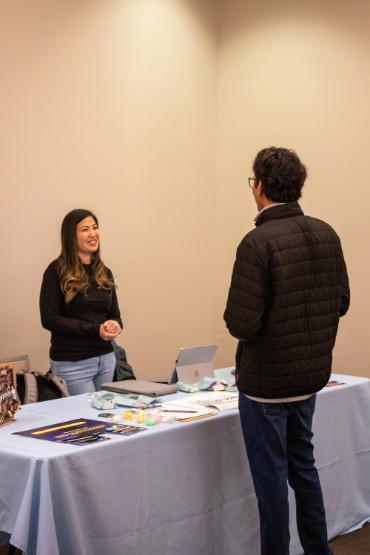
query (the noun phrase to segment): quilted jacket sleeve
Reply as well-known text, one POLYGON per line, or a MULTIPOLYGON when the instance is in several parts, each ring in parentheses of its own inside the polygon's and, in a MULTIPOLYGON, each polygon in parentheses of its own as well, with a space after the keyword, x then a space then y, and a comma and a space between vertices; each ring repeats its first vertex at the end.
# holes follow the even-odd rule
POLYGON ((236 258, 234 265, 224 318, 230 334, 242 341, 249 341, 258 338, 261 332, 268 293, 268 284, 267 273, 262 261, 253 248, 252 248, 243 241, 238 248, 236 258))
POLYGON ((340 245, 340 251, 342 263, 343 271, 342 269, 343 279, 343 287, 342 302, 340 312, 340 316, 344 316, 347 312, 349 308, 350 304, 350 293, 349 280, 346 265, 341 247, 340 245))

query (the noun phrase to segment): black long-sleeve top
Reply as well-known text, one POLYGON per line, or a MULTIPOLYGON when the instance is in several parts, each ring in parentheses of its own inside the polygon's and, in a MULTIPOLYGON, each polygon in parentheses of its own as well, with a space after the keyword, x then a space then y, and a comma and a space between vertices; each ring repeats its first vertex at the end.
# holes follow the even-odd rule
MULTIPOLYGON (((76 361, 102 355, 113 351, 111 341, 104 341, 99 334, 100 325, 108 320, 116 320, 122 328, 122 323, 115 288, 111 291, 102 288, 93 280, 91 266, 83 265, 89 277, 90 284, 85 294, 78 293, 67 305, 61 289, 56 259, 47 268, 44 272, 40 295, 40 306, 41 320, 43 327, 51 331, 50 359, 58 361, 76 361)), ((107 268, 108 276, 113 279, 112 272, 107 268)))

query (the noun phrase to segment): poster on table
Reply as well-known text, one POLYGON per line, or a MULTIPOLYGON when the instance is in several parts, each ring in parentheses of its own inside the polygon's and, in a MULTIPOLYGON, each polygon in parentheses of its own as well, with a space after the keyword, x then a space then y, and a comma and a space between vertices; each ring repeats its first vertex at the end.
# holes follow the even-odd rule
POLYGON ((75 445, 85 445, 93 443, 105 441, 110 438, 102 434, 109 433, 123 435, 131 435, 145 429, 137 426, 119 425, 113 425, 110 423, 90 419, 80 418, 78 419, 55 423, 47 426, 22 431, 14 432, 17 435, 66 444, 75 445))

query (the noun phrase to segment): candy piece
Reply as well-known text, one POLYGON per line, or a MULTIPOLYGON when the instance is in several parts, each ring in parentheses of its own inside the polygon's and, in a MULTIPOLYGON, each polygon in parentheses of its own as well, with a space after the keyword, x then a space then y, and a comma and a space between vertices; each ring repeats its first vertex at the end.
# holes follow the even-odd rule
POLYGON ((121 419, 119 415, 114 415, 111 420, 112 420, 113 423, 120 423, 121 419))
POLYGON ((144 423, 147 417, 145 412, 143 411, 141 411, 137 414, 136 419, 137 423, 144 423))
POLYGON ((158 414, 153 416, 153 420, 157 423, 160 423, 162 420, 162 416, 158 414))
POLYGON ((125 411, 127 412, 123 413, 123 418, 126 420, 132 420, 133 418, 133 413, 130 411, 125 411))
POLYGON ((149 426, 155 426, 156 424, 156 423, 153 419, 149 419, 146 421, 146 425, 149 426))

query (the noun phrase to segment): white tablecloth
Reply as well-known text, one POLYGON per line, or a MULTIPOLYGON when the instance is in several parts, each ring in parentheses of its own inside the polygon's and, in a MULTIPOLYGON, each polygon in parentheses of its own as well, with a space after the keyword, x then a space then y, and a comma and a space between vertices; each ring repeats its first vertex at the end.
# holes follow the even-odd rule
MULTIPOLYGON (((0 530, 11 534, 10 541, 29 555, 146 555, 153 552, 162 555, 256 555, 259 551, 259 528, 256 501, 251 480, 237 411, 228 411, 210 419, 189 423, 163 424, 131 437, 113 437, 107 442, 81 447, 60 444, 12 435, 13 432, 80 417, 96 418, 99 411, 91 408, 86 395, 24 406, 13 424, 0 428, 0 530)), ((318 396, 314 423, 316 458, 322 484, 327 514, 329 536, 333 537, 370 517, 370 381, 363 378, 334 375, 348 384, 323 390, 318 396)), ((295 526, 294 501, 291 494, 291 554, 302 553, 295 526)))

